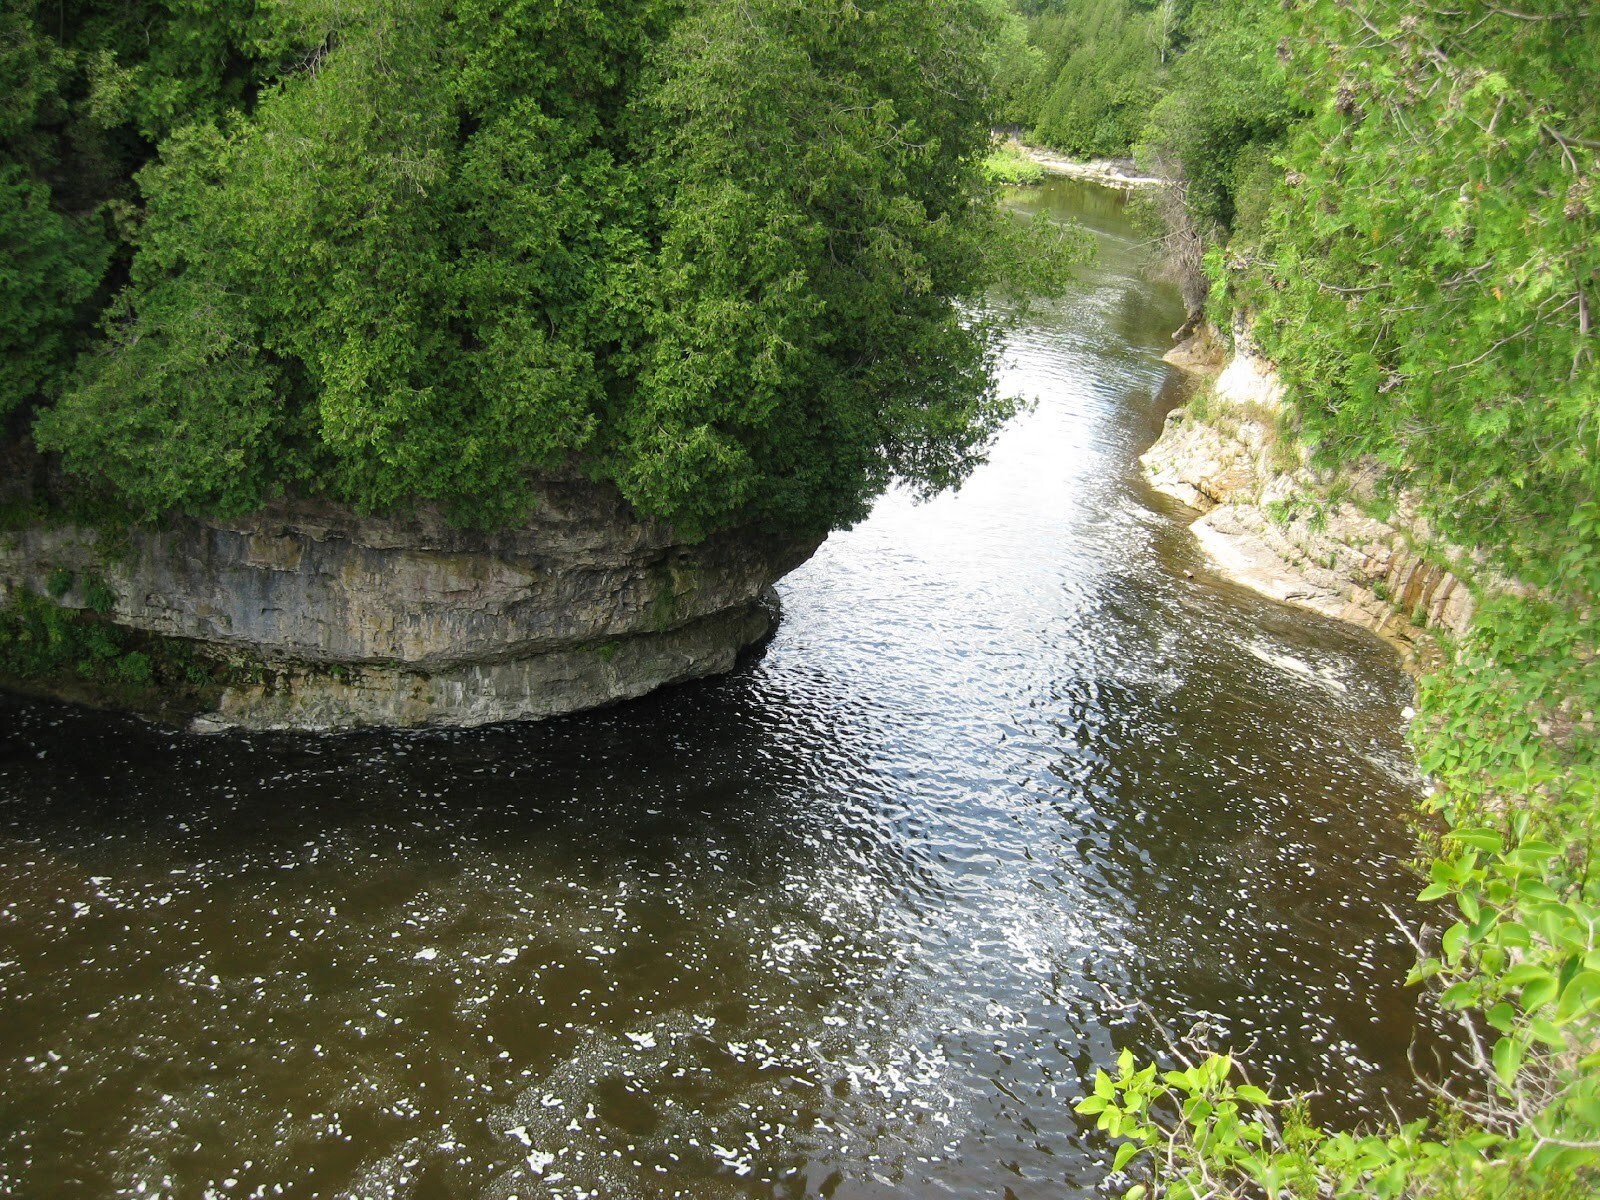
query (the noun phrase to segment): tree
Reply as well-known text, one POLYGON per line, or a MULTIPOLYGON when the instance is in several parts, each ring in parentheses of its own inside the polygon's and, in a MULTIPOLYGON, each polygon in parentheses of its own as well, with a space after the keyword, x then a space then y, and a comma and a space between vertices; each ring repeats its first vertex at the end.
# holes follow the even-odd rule
POLYGON ((982 176, 993 94, 987 64, 997 16, 988 0, 575 0, 571 3, 365 0, 328 5, 285 4, 276 22, 241 26, 229 7, 187 6, 167 19, 200 23, 177 43, 209 46, 197 88, 159 87, 115 58, 94 92, 158 150, 137 178, 142 207, 124 289, 107 311, 106 338, 83 357, 73 385, 36 420, 35 436, 89 486, 105 488, 140 513, 246 511, 282 494, 317 494, 369 511, 439 502, 463 522, 512 522, 529 504, 537 474, 577 470, 616 484, 642 513, 671 520, 692 537, 741 520, 818 530, 855 519, 892 479, 938 488, 961 479, 1008 408, 993 391, 994 330, 972 308, 993 280, 1004 236, 982 176))

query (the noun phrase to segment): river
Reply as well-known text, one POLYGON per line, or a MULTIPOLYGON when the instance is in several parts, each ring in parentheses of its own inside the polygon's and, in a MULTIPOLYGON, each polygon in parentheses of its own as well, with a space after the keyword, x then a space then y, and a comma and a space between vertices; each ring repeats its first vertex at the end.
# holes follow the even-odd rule
POLYGON ((1401 979, 1412 958, 1384 907, 1413 915, 1408 816, 1419 791, 1399 729, 1410 688, 1388 649, 1369 637, 1253 597, 1212 576, 1186 533, 1184 514, 1143 487, 1136 465, 1181 386, 1159 357, 1182 314, 1172 290, 1152 281, 1120 197, 1061 180, 1018 201, 1037 213, 1081 218, 1102 251, 1067 300, 1038 308, 1011 340, 1006 387, 1034 399, 963 490, 920 505, 895 494, 783 584, 784 625, 763 655, 732 676, 575 719, 451 734, 196 738, 65 707, 0 696, 0 1196, 383 1196, 427 1198, 1076 1197, 1098 1194, 1110 1154, 1070 1104, 1119 1047, 1160 1052, 1152 1021, 1248 1052, 1257 1076, 1321 1090, 1317 1113, 1340 1121, 1419 1105, 1405 1057, 1422 1018, 1401 979))

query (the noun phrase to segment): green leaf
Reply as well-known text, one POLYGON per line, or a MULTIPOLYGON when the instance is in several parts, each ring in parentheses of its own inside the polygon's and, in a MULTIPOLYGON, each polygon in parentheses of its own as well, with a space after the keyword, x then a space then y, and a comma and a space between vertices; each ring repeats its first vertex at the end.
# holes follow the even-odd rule
POLYGON ((1522 1059, 1522 1049, 1509 1037, 1500 1037, 1492 1050, 1492 1061, 1497 1076, 1501 1083, 1509 1089, 1513 1084, 1522 1059))
POLYGON ((1533 980, 1548 976, 1549 972, 1547 968, 1537 963, 1522 963, 1512 967, 1501 976, 1499 981, 1502 986, 1507 988, 1520 987, 1533 980))
POLYGON ((1565 1020, 1600 1009, 1600 972, 1586 969, 1576 973, 1562 990, 1557 1011, 1557 1018, 1565 1020))
POLYGON ((1475 1002, 1479 994, 1481 985, 1476 979, 1460 981, 1450 986, 1440 996, 1440 1004, 1447 1009, 1461 1009, 1475 1002))
POLYGON ((1452 829, 1447 836, 1468 846, 1494 854, 1504 853, 1503 839, 1498 832, 1485 828, 1452 829))
POLYGON ((1535 1018, 1529 1023, 1529 1029, 1533 1036, 1542 1042, 1557 1049, 1565 1049, 1568 1044, 1567 1037, 1560 1028, 1547 1019, 1535 1018))
POLYGON ((1531 1012, 1542 1007, 1556 998, 1559 986, 1555 977, 1547 973, 1532 980, 1522 988, 1521 1001, 1524 1010, 1531 1012))

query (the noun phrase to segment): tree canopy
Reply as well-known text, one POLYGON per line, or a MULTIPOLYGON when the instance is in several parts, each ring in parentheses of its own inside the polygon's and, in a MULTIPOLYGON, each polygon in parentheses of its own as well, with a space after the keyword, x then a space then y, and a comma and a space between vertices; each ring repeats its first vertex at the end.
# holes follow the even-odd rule
POLYGON ((982 175, 993 91, 987 63, 997 14, 986 0, 281 0, 89 0, 45 6, 11 5, 0 47, 0 73, 20 102, 1 120, 0 235, 17 266, 0 280, 7 354, 0 408, 31 414, 35 440, 81 479, 143 514, 244 512, 282 494, 315 494, 373 511, 435 501, 467 523, 514 521, 540 472, 577 470, 614 483, 637 508, 697 536, 738 520, 822 528, 853 520, 893 479, 933 488, 960 480, 1008 409, 993 385, 994 331, 972 308, 992 281, 1003 236, 982 175))
POLYGON ((997 61, 1004 120, 1025 130, 1033 141, 1079 156, 1122 156, 1130 153, 1165 83, 1168 62, 1182 28, 1188 0, 1010 0, 1012 33, 1002 42, 997 61))

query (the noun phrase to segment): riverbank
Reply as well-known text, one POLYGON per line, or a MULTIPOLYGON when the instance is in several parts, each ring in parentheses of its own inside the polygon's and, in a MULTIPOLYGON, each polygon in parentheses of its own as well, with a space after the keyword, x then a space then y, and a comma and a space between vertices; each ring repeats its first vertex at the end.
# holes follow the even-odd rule
POLYGON ((1465 634, 1477 605, 1465 578, 1469 566, 1481 571, 1467 553, 1434 537, 1412 496, 1403 493, 1391 500, 1379 494, 1376 471, 1339 476, 1315 470, 1288 427, 1282 385, 1271 365, 1239 330, 1231 357, 1184 354, 1179 365, 1204 377, 1194 398, 1168 415, 1161 435, 1139 461, 1152 488, 1199 512, 1190 529, 1213 564, 1230 580, 1266 596, 1374 631, 1396 645, 1414 665, 1430 631, 1465 634))
POLYGON ((1171 180, 1141 172, 1133 159, 1074 160, 1047 149, 1026 144, 1014 137, 1003 143, 1006 149, 1034 163, 1049 176, 1076 179, 1122 190, 1144 190, 1167 186, 1171 180))
MULTIPOLYGON (((1418 962, 1409 974, 1463 1031, 1450 1050, 1439 1125, 1407 1124, 1403 1139, 1384 1129, 1353 1143, 1361 1159, 1351 1165, 1351 1136, 1311 1124, 1291 1106, 1274 1110, 1265 1092, 1235 1085, 1232 1059, 1214 1055, 1179 1081, 1149 1085, 1133 1055, 1078 1108, 1160 1158, 1159 1184, 1238 1178, 1255 1185, 1294 1169, 1338 1195, 1378 1194, 1378 1180, 1409 1179, 1415 1194, 1503 1195, 1532 1168, 1562 1184, 1539 1195, 1590 1194, 1600 1178, 1594 1153, 1600 1102, 1600 975, 1594 947, 1600 900, 1591 866, 1600 847, 1600 681, 1595 672, 1600 621, 1581 589, 1563 592, 1550 584, 1580 559, 1578 546, 1541 575, 1511 579, 1433 535, 1416 495, 1383 487, 1379 469, 1358 462, 1334 473, 1314 469, 1286 409, 1279 373, 1237 329, 1231 358, 1188 403, 1174 411, 1141 462, 1151 486, 1202 512, 1191 529, 1221 574, 1262 594, 1374 630, 1402 646, 1413 669, 1427 650, 1409 732, 1418 768, 1431 784, 1424 810, 1438 824, 1419 845, 1429 883, 1418 896, 1448 928, 1414 926, 1418 962), (1254 1162, 1244 1167, 1204 1140, 1188 1113, 1199 1104, 1236 1108, 1254 1162), (1165 1105, 1180 1109, 1169 1122, 1158 1115, 1165 1105)), ((1566 526, 1579 532, 1588 516, 1580 510, 1566 526)))

